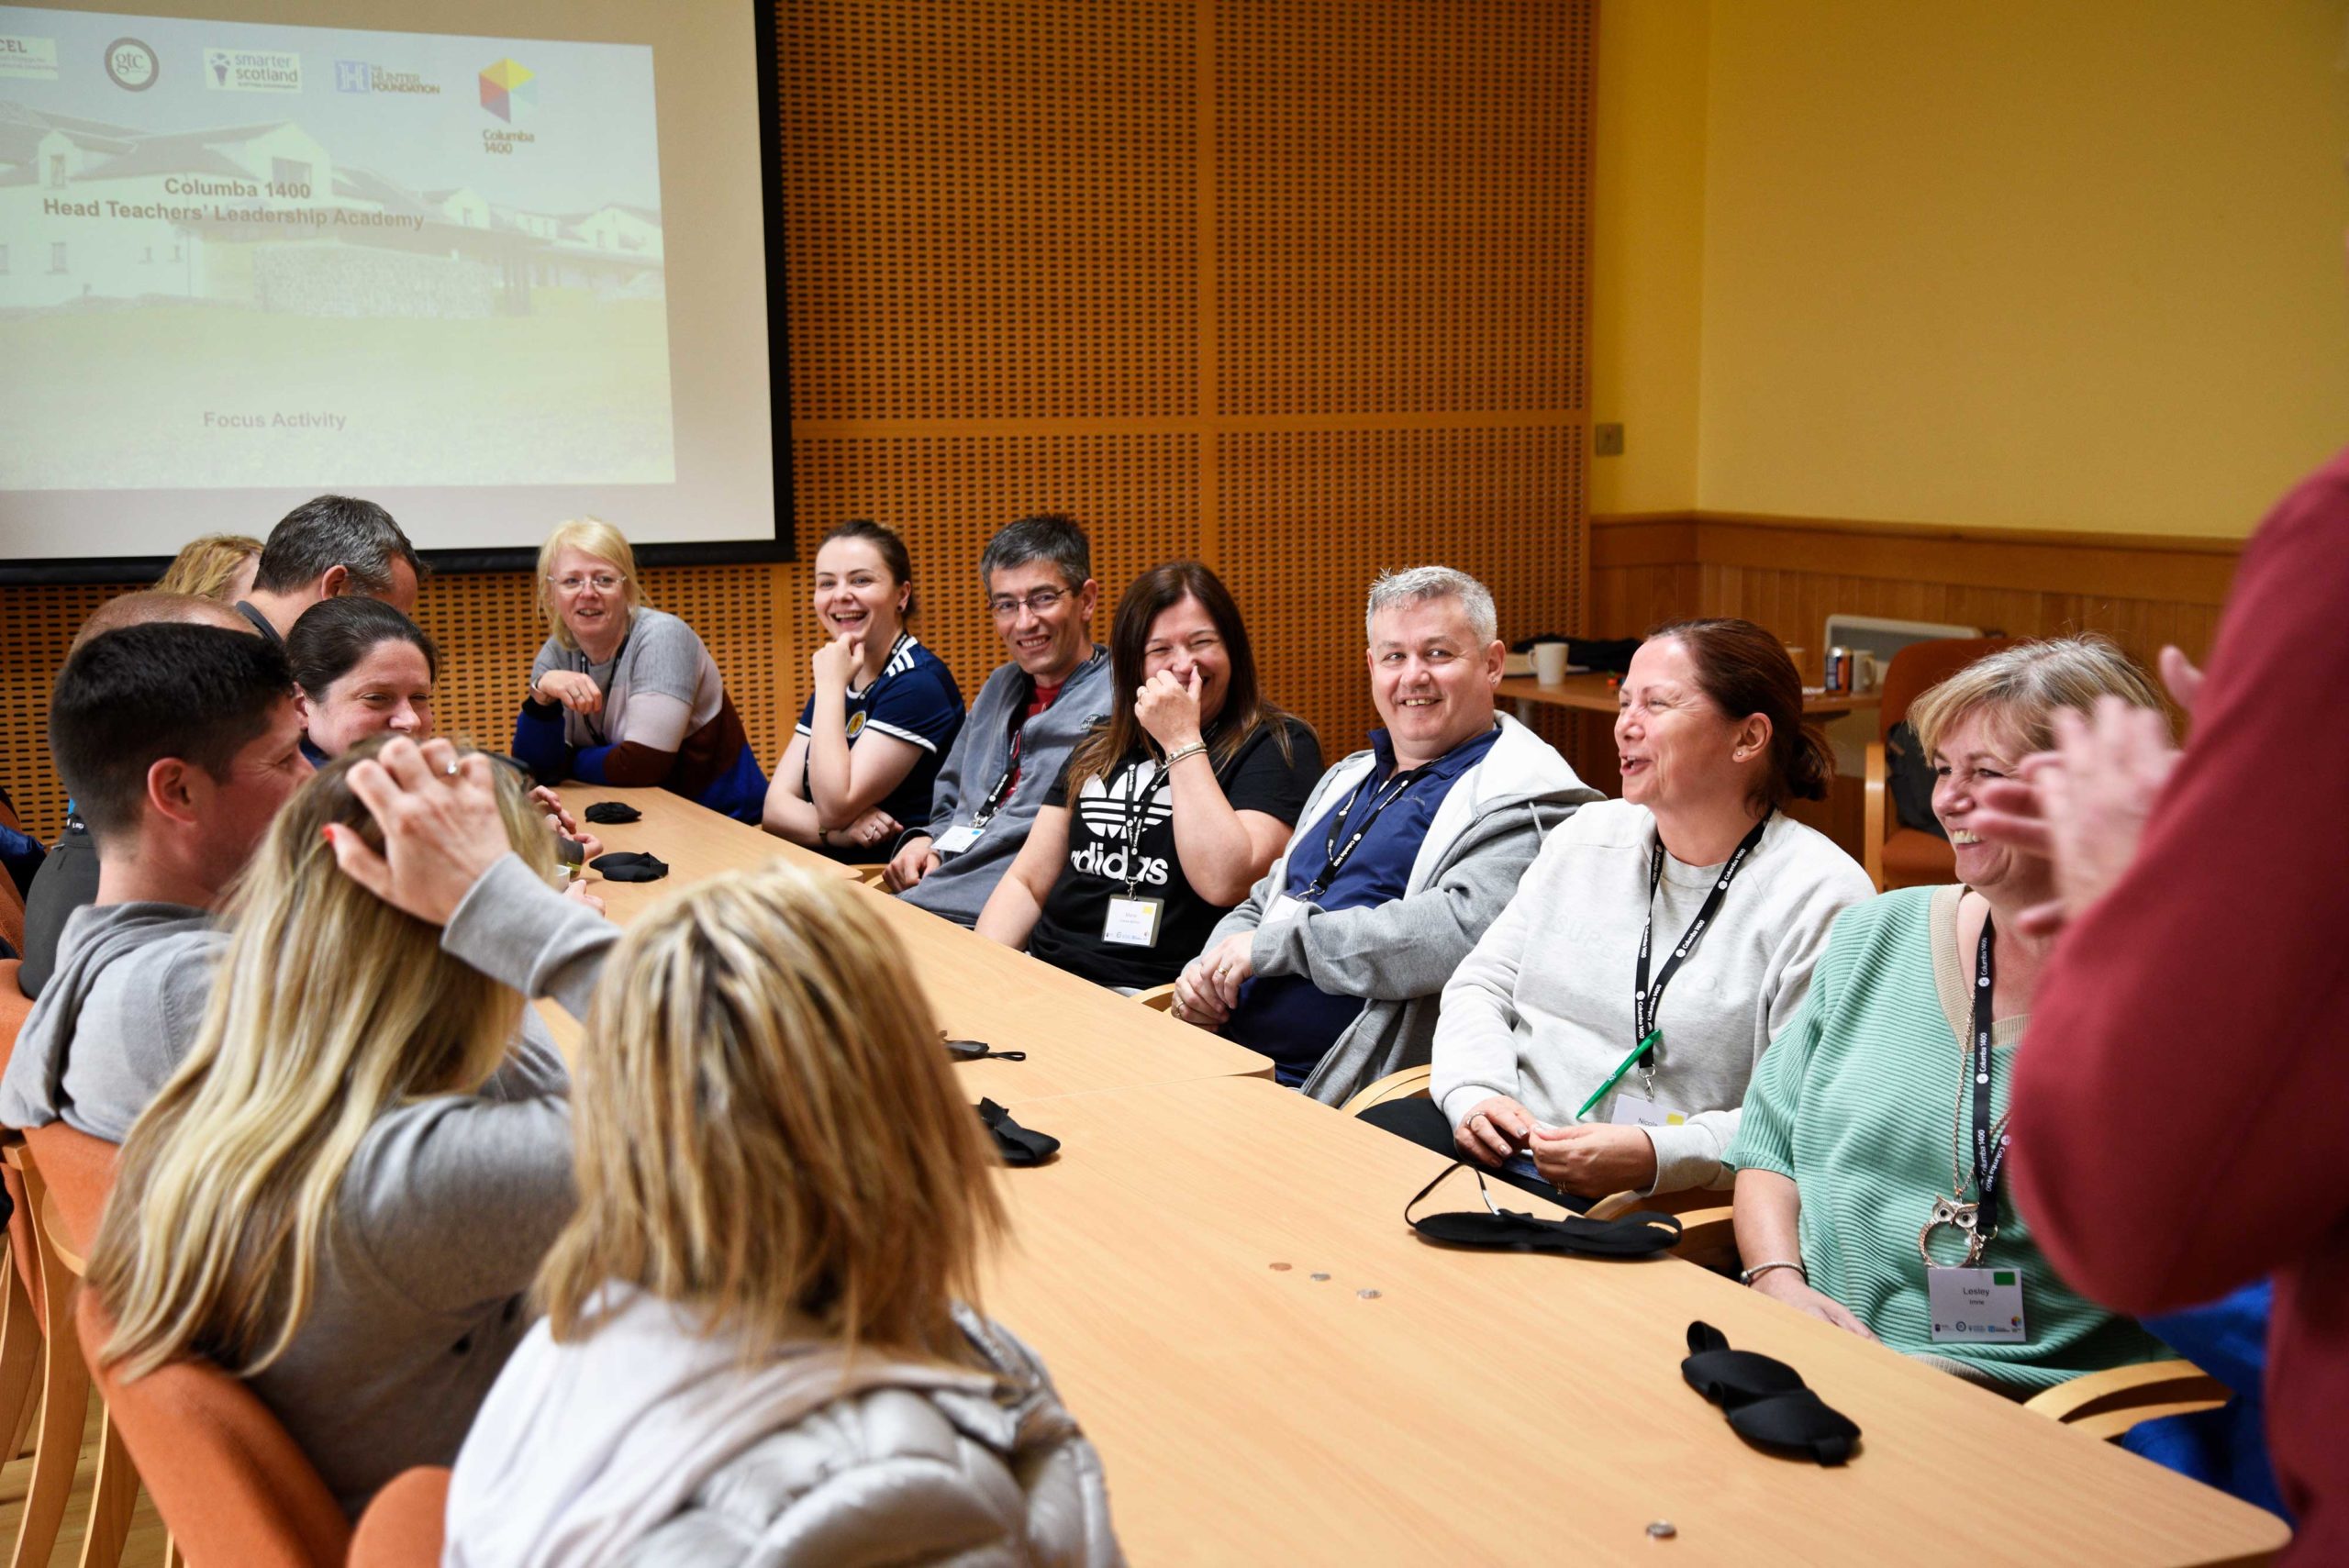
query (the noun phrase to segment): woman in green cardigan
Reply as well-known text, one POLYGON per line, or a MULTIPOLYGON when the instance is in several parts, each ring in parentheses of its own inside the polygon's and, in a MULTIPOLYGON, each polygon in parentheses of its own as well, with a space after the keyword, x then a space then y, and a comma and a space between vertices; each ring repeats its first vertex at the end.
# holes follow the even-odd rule
POLYGON ((1934 770, 1933 808, 1954 848, 1959 885, 1895 891, 1847 910, 1833 927, 1803 1008, 1766 1051, 1745 1098, 1742 1129, 1725 1162, 1737 1169, 1733 1224, 1749 1285, 1789 1306, 1975 1380, 2022 1394, 2086 1372, 2165 1355, 2150 1335, 2080 1296, 2054 1275, 2007 1193, 2005 1126, 2010 1067, 2050 942, 2022 934, 2018 917, 2055 895, 2051 862, 1978 840, 1967 828, 1980 783, 2010 775, 2025 755, 2049 748, 2056 708, 2092 709, 2101 697, 2159 709, 2153 684, 2107 640, 2080 638, 2022 643, 1983 658, 1923 695, 1908 716, 1934 770))

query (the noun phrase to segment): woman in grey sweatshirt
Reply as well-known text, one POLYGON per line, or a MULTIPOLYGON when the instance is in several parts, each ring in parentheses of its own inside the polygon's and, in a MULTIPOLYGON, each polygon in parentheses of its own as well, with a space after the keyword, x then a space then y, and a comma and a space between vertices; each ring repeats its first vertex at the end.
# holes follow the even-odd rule
MULTIPOLYGON (((510 1055, 522 996, 440 948, 440 931, 383 903, 338 869, 326 828, 381 844, 373 820, 347 787, 352 756, 329 764, 278 817, 227 912, 232 931, 195 1046, 127 1139, 89 1273, 117 1326, 101 1353, 136 1375, 174 1359, 199 1355, 249 1379, 354 1516, 383 1483, 410 1464, 451 1462, 487 1389, 528 1326, 522 1297, 548 1246, 573 1211, 567 1086, 560 1062, 510 1055)), ((490 769, 516 870, 551 873, 552 840, 509 769, 490 769)))

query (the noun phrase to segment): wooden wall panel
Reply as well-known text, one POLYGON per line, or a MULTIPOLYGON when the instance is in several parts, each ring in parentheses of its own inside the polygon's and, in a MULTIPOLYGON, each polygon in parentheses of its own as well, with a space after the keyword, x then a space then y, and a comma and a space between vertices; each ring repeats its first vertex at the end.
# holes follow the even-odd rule
MULTIPOLYGON (((1197 555, 1231 576, 1264 651, 1267 686, 1347 751, 1369 721, 1358 615, 1374 569, 1442 559, 1482 574, 1500 597, 1506 634, 1583 628, 1589 96, 1595 0, 776 0, 798 564, 651 572, 655 601, 687 617, 714 649, 763 762, 772 766, 807 686, 809 557, 830 525, 871 516, 905 531, 926 608, 918 627, 972 692, 1000 657, 973 573, 984 538, 1019 515, 1063 509, 1087 526, 1108 610, 1135 571, 1165 559, 1197 555)), ((437 579, 418 615, 447 650, 440 706, 448 728, 502 744, 538 641, 524 574, 437 579)), ((40 832, 54 831, 62 805, 40 737, 48 687, 74 625, 116 587, 0 590, 0 778, 40 832)))

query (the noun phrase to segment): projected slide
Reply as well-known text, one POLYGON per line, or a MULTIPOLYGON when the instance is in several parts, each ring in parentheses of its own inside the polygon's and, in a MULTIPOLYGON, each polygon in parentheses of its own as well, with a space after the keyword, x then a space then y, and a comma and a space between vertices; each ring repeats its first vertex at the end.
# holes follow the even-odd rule
POLYGON ((651 47, 210 22, 0 6, 0 491, 670 484, 675 479, 664 244, 651 47))

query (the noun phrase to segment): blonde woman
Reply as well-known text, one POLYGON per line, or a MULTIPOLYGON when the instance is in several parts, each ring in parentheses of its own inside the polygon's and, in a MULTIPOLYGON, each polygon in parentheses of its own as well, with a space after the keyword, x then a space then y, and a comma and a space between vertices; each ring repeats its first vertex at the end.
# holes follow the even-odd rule
POLYGON ((548 1318, 529 1335, 484 1406, 457 1462, 447 1518, 450 1568, 539 1568, 558 1563, 1006 1562, 1089 1565, 1119 1562, 1100 1465, 1031 1352, 970 1308, 982 1253, 1005 1229, 991 1151, 954 1081, 906 955, 861 892, 778 865, 721 876, 678 894, 632 925, 609 961, 596 994, 577 1090, 577 1217, 556 1242, 539 1283, 548 1318))
POLYGON ((723 814, 754 824, 760 822, 767 784, 714 659, 690 626, 646 602, 631 547, 617 527, 590 516, 562 522, 550 533, 538 557, 537 605, 551 629, 532 665, 529 694, 518 718, 512 750, 542 784, 573 777, 589 784, 663 786, 723 814))
POLYGON ((155 585, 156 591, 188 595, 229 606, 248 596, 252 588, 263 544, 261 539, 236 534, 213 534, 196 538, 182 549, 155 585))
MULTIPOLYGON (((349 784, 373 743, 333 762, 280 811, 226 911, 232 935, 192 1051, 129 1133, 88 1273, 117 1324, 102 1353, 136 1377, 179 1357, 204 1357, 250 1381, 354 1517, 382 1483, 412 1464, 451 1462, 478 1406, 528 1324, 521 1295, 573 1207, 565 1075, 549 1046, 511 1049, 522 997, 442 951, 439 929, 392 907, 338 870, 330 832, 380 845, 382 834, 349 784)), ((506 850, 541 882, 552 869, 552 842, 513 772, 474 759, 465 773, 494 792, 506 850)))

